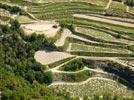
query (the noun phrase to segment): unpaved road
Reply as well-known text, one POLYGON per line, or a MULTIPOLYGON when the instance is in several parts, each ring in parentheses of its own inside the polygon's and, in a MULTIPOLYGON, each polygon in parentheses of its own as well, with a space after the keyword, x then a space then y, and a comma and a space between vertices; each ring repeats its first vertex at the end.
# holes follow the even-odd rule
POLYGON ((105 9, 108 9, 109 8, 111 3, 112 3, 112 0, 109 0, 108 4, 106 5, 105 9))
POLYGON ((117 21, 103 18, 96 17, 94 16, 89 16, 81 14, 75 14, 72 16, 76 17, 83 18, 91 20, 103 22, 111 24, 123 26, 128 27, 134 28, 134 24, 130 23, 117 21))
POLYGON ((56 46, 59 47, 63 46, 67 37, 68 37, 73 33, 68 29, 64 29, 62 34, 60 38, 61 39, 58 39, 55 43, 56 46))

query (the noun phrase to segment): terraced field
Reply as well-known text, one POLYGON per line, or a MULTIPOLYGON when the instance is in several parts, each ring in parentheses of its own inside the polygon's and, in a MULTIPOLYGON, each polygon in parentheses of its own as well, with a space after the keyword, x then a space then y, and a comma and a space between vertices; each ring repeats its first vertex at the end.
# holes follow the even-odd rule
POLYGON ((54 49, 46 47, 36 52, 34 57, 36 61, 42 64, 47 66, 47 70, 44 72, 51 71, 53 75, 53 83, 49 86, 61 91, 67 90, 72 95, 83 99, 87 95, 91 100, 94 95, 100 95, 100 98, 104 99, 103 96, 106 93, 113 96, 120 96, 122 100, 125 98, 134 99, 134 51, 134 8, 127 5, 123 2, 118 2, 114 0, 25 0, 26 3, 29 3, 30 7, 27 7, 26 12, 29 13, 29 17, 25 16, 19 16, 15 17, 21 24, 22 29, 31 35, 33 33, 42 34, 48 38, 54 45, 54 49))
MULTIPOLYGON (((41 0, 37 3, 33 4, 29 12, 34 15, 37 19, 42 20, 49 20, 49 21, 53 20, 59 23, 63 30, 62 30, 60 34, 60 38, 56 38, 55 44, 58 51, 63 51, 58 54, 59 56, 54 56, 58 58, 59 57, 64 60, 56 61, 52 63, 47 63, 48 67, 48 70, 52 71, 54 76, 54 81, 51 86, 60 89, 61 91, 66 90, 70 92, 73 96, 77 96, 81 98, 85 96, 89 96, 91 97, 96 94, 102 95, 106 93, 110 93, 112 95, 116 95, 121 96, 124 98, 129 97, 129 96, 133 98, 133 90, 129 87, 133 87, 133 83, 130 82, 125 76, 121 76, 118 74, 113 72, 109 72, 105 66, 110 66, 111 63, 117 65, 113 62, 120 64, 122 70, 123 66, 127 67, 134 71, 130 64, 126 64, 126 62, 119 59, 128 58, 134 58, 134 28, 133 11, 133 7, 126 6, 123 2, 119 2, 110 0, 85 0, 83 1, 79 0, 75 1, 71 0, 70 2, 69 0, 63 1, 59 0, 46 1, 41 0), (108 16, 109 15, 108 11, 111 9, 120 12, 124 13, 122 17, 126 17, 122 19, 120 14, 116 15, 108 16), (63 52, 71 55, 75 55, 75 57, 69 57, 65 59, 61 57, 63 52), (83 58, 84 60, 80 61, 76 59, 83 58), (90 60, 86 60, 88 58, 92 59, 92 63, 90 60), (106 64, 105 65, 105 61, 110 63, 106 64), (131 16, 130 13, 127 12, 131 12, 131 16)), ((49 61, 55 59, 53 54, 53 58, 48 58, 49 61)), ((43 63, 35 57, 38 62, 43 63)), ((120 68, 117 67, 118 71, 120 68)), ((43 56, 43 54, 39 57, 43 56)), ((113 70, 111 66, 111 70, 113 70)), ((130 62, 131 63, 134 61, 130 62)))
POLYGON ((129 90, 127 90, 127 88, 120 84, 114 81, 104 78, 93 77, 95 78, 90 78, 85 84, 84 82, 79 84, 70 84, 72 83, 65 84, 60 83, 56 85, 56 88, 58 88, 62 90, 66 89, 71 92, 71 94, 75 96, 79 96, 83 97, 86 96, 90 96, 90 98, 97 93, 97 94, 102 95, 106 93, 110 93, 108 92, 111 91, 110 94, 112 91, 112 95, 118 95, 126 97, 132 96, 131 91, 129 90))
POLYGON ((94 46, 88 45, 86 45, 74 43, 70 46, 72 47, 71 50, 74 51, 85 51, 98 52, 110 52, 113 53, 111 52, 121 53, 119 52, 126 53, 131 53, 131 51, 124 49, 117 49, 107 48, 94 46))
POLYGON ((117 9, 121 10, 126 11, 126 5, 125 5, 122 3, 114 1, 113 0, 109 8, 112 9, 117 9))
POLYGON ((103 6, 107 5, 108 1, 109 0, 100 0, 102 1, 98 0, 33 0, 35 1, 31 0, 24 0, 27 1, 38 3, 45 3, 58 2, 85 2, 97 5, 102 6, 103 6))

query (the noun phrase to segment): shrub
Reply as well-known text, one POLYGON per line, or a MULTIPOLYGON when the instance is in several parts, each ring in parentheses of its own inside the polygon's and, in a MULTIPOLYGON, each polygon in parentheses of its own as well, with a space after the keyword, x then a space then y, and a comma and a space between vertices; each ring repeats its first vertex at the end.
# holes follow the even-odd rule
POLYGON ((85 64, 84 66, 84 60, 82 59, 76 59, 68 63, 63 66, 62 67, 61 69, 65 71, 73 71, 82 70, 80 69, 84 68, 85 64))

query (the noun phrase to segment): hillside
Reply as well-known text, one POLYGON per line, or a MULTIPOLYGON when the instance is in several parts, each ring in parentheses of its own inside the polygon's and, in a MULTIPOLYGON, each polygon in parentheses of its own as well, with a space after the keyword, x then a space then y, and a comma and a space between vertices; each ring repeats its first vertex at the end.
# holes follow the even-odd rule
POLYGON ((33 99, 42 100, 134 100, 134 0, 0 0, 0 70, 0 99, 5 100, 35 100, 33 99))

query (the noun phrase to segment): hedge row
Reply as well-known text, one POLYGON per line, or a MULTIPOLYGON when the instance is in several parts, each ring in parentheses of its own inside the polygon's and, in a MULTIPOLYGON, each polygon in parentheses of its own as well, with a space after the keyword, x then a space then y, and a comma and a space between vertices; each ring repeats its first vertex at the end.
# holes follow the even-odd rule
POLYGON ((134 88, 134 70, 131 68, 127 66, 125 66, 115 62, 110 62, 106 65, 108 66, 103 66, 104 70, 110 73, 113 73, 118 76, 124 79, 132 85, 130 86, 133 90, 134 88))

